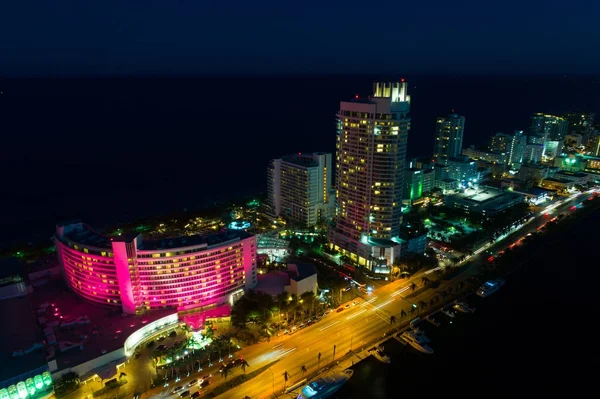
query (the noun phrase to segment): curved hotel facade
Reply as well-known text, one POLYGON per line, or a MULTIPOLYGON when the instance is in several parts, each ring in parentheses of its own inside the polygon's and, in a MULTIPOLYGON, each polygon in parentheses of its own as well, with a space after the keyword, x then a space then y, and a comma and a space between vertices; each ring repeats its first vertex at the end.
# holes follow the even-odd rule
POLYGON ((173 308, 179 311, 197 308, 205 308, 227 303, 232 303, 247 289, 256 287, 256 241, 254 236, 239 230, 229 230, 209 236, 193 236, 154 240, 143 240, 141 235, 111 238, 97 233, 81 222, 57 225, 55 238, 56 248, 66 282, 75 293, 91 302, 122 308, 124 313, 134 314, 149 310, 173 308))

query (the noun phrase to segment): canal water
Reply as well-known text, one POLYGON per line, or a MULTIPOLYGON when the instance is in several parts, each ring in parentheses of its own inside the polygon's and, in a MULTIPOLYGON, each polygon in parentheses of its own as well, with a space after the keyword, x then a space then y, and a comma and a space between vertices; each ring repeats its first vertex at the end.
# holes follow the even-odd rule
POLYGON ((434 317, 442 323, 439 328, 425 321, 418 325, 430 337, 434 355, 425 355, 390 338, 383 346, 392 360, 392 364, 384 364, 371 357, 355 365, 353 378, 334 396, 340 398, 387 398, 447 396, 470 398, 485 398, 507 395, 535 397, 563 394, 572 397, 587 397, 586 392, 593 381, 598 353, 596 347, 597 335, 594 328, 598 305, 598 281, 600 262, 598 251, 597 229, 600 225, 600 212, 596 212, 570 231, 558 234, 556 241, 544 251, 536 253, 523 267, 506 278, 506 285, 486 299, 471 295, 465 300, 477 310, 472 314, 457 314, 454 320, 440 313, 434 317))

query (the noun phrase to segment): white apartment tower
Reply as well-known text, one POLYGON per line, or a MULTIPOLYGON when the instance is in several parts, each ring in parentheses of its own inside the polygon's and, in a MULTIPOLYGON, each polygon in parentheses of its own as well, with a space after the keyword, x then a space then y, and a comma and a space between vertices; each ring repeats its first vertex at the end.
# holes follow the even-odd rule
POLYGON ((330 230, 330 241, 333 247, 360 265, 367 267, 376 273, 389 274, 394 260, 400 253, 400 246, 402 242, 399 237, 402 215, 401 208, 408 132, 410 127, 410 98, 407 92, 407 84, 402 80, 401 82, 375 83, 373 96, 341 102, 337 117, 336 190, 336 211, 333 225, 330 230))
POLYGON ((435 137, 434 152, 433 156, 437 163, 442 165, 446 165, 449 159, 456 158, 462 154, 463 136, 464 131, 465 117, 455 114, 451 114, 447 117, 438 117, 436 121, 436 132, 435 137))
POLYGON ((332 188, 332 155, 328 153, 317 152, 313 153, 292 155, 272 160, 267 171, 268 204, 275 216, 282 216, 288 220, 296 222, 307 227, 313 226, 319 221, 333 216, 335 204, 332 188))

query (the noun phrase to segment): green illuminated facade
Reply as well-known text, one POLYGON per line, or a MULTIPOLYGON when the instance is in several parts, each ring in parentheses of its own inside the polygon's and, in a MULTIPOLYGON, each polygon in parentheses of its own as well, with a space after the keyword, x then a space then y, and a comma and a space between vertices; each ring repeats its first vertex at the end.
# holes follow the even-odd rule
POLYGON ((41 374, 35 375, 34 377, 25 379, 24 381, 20 381, 5 388, 0 389, 0 399, 31 399, 48 394, 53 388, 53 383, 52 378, 49 372, 46 371, 41 374))
POLYGON ((410 168, 405 171, 404 185, 403 194, 403 200, 407 200, 411 202, 416 200, 422 197, 423 191, 423 185, 424 171, 420 169, 410 168))

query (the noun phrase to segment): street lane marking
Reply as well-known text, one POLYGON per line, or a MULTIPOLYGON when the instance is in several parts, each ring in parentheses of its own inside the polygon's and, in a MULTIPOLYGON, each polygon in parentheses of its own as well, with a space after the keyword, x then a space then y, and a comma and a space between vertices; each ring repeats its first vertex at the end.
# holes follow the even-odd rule
POLYGON ((394 301, 394 299, 391 299, 391 300, 384 302, 384 303, 379 305, 373 308, 375 309, 372 310, 377 310, 390 303, 394 301))
POLYGON ((339 321, 335 321, 337 322, 334 322, 331 324, 325 327, 324 327, 318 331, 323 331, 339 323, 339 321))
POLYGON ((377 300, 378 297, 374 297, 369 300, 363 303, 361 306, 367 306, 367 305, 372 303, 377 300))
POLYGON ((353 318, 367 311, 367 309, 363 309, 365 310, 359 311, 359 312, 347 317, 346 320, 352 319, 353 318))
POLYGON ((406 291, 411 287, 409 286, 407 286, 393 293, 391 296, 394 297, 401 294, 406 291))
POLYGON ((273 349, 275 349, 283 345, 283 343, 280 343, 274 346, 273 345, 273 349))
POLYGON ((296 348, 291 348, 293 349, 290 349, 286 351, 285 351, 277 356, 277 358, 280 358, 287 355, 296 350, 296 348))

